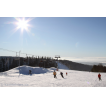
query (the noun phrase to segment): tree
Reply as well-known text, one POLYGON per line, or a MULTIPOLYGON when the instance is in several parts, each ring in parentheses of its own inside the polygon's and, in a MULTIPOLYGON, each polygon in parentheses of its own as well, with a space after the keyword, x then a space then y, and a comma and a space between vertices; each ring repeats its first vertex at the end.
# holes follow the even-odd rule
POLYGON ((97 66, 95 64, 91 70, 93 72, 97 72, 97 66))
POLYGON ((23 58, 20 57, 20 65, 23 65, 23 58))
MULTIPOLYGON (((7 67, 8 64, 9 63, 6 64, 5 65, 5 71, 9 70, 8 69, 8 65, 7 67)), ((7 57, 5 63, 6 63, 6 62, 8 59, 7 57)))
POLYGON ((106 67, 104 65, 104 72, 106 72, 106 67))
POLYGON ((98 66, 103 66, 102 63, 99 63, 98 66))
POLYGON ((3 71, 2 62, 0 59, 0 72, 2 72, 3 71))
POLYGON ((101 64, 97 65, 94 65, 92 69, 90 70, 93 72, 106 72, 106 67, 105 67, 101 64))
POLYGON ((29 67, 31 64, 31 60, 29 56, 29 67))
POLYGON ((9 69, 12 69, 12 58, 10 58, 9 61, 10 64, 9 69))
POLYGON ((42 59, 43 61, 43 57, 42 55, 42 59))
POLYGON ((27 55, 27 65, 29 65, 29 57, 27 55))
MULTIPOLYGON (((18 66, 17 64, 17 60, 13 59, 12 64, 12 68, 14 68, 18 66)), ((18 61, 19 61, 19 60, 18 59, 18 61)))
POLYGON ((3 66, 3 71, 5 71, 5 59, 4 58, 0 59, 2 60, 3 66))

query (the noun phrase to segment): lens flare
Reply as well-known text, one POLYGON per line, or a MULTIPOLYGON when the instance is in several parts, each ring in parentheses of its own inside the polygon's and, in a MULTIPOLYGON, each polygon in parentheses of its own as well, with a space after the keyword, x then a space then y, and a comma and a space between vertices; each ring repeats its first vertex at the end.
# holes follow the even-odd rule
POLYGON ((13 23, 18 26, 15 28, 15 32, 16 31, 19 29, 21 29, 21 31, 22 33, 25 29, 28 33, 29 31, 29 27, 33 27, 29 24, 27 23, 33 19, 34 18, 28 18, 26 21, 25 18, 14 18, 18 21, 13 23))
POLYGON ((34 18, 30 18, 26 17, 27 18, 23 17, 18 18, 20 17, 14 17, 15 20, 11 22, 11 21, 3 23, 6 24, 11 24, 15 25, 15 28, 14 28, 10 31, 11 35, 10 33, 8 37, 10 37, 14 35, 14 33, 18 32, 16 31, 20 29, 21 30, 21 34, 20 35, 22 40, 23 36, 22 38, 23 35, 23 32, 26 31, 30 37, 31 34, 32 36, 35 34, 32 35, 31 28, 31 27, 35 27, 33 26, 29 23, 29 22, 34 19, 36 18, 32 17, 34 18))

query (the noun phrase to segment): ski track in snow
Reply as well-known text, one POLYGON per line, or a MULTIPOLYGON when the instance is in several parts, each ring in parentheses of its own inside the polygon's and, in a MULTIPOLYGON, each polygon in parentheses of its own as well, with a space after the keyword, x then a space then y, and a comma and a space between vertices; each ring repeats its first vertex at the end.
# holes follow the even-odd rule
POLYGON ((98 73, 88 72, 84 71, 70 70, 64 65, 60 63, 58 63, 58 66, 59 70, 55 72, 57 72, 57 78, 54 78, 53 73, 54 69, 55 70, 57 69, 53 67, 52 68, 44 69, 46 68, 35 67, 25 66, 20 66, 20 70, 19 72, 19 67, 17 67, 8 71, 0 73, 0 87, 106 87, 106 73, 101 73, 101 75, 102 81, 99 81, 98 78, 98 73), (28 74, 29 70, 32 70, 32 75, 30 75, 28 74), (60 72, 64 72, 63 73, 64 78, 61 77, 60 72), (67 71, 68 75, 66 77, 66 73, 67 71))

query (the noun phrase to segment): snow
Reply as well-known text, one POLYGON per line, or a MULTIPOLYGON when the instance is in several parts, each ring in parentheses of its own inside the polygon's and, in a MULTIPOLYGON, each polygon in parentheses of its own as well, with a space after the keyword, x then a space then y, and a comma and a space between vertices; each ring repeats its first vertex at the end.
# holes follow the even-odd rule
POLYGON ((73 70, 68 69, 66 66, 60 63, 58 63, 58 67, 59 69, 60 70, 56 71, 57 75, 57 80, 53 75, 53 71, 57 69, 53 67, 49 68, 45 69, 47 68, 33 67, 27 66, 25 65, 18 67, 15 68, 5 72, 1 72, 0 75, 0 87, 106 87, 106 73, 101 73, 101 75, 102 81, 99 81, 98 78, 98 73, 90 72, 81 71, 73 70), (64 72, 63 73, 64 78, 61 77, 60 72, 64 72), (29 70, 33 71, 32 72, 32 75, 29 75, 29 70), (66 77, 66 73, 67 71, 68 75, 66 77), (19 70, 20 68, 20 72, 19 70))

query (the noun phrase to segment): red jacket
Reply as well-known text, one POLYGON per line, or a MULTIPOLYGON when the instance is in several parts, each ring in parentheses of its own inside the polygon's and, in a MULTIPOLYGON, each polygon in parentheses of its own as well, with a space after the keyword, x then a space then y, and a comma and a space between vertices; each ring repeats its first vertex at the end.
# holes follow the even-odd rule
POLYGON ((101 76, 99 73, 98 75, 99 79, 101 76))

